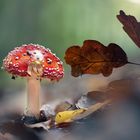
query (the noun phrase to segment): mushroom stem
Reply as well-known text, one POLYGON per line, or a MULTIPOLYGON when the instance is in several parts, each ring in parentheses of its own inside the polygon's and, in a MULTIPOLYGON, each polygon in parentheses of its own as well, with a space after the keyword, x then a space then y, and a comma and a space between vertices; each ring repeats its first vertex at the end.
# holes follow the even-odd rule
POLYGON ((31 77, 33 76, 29 77, 28 76, 27 83, 27 115, 31 115, 36 117, 37 118, 39 117, 40 109, 40 79, 38 79, 35 77, 31 77))

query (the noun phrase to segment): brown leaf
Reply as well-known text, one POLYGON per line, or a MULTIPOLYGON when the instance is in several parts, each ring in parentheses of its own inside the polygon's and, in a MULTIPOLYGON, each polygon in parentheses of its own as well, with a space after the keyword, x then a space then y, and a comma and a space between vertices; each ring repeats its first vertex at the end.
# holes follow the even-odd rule
POLYGON ((119 79, 121 80, 116 80, 109 83, 106 90, 108 91, 106 91, 110 96, 111 98, 116 100, 126 98, 131 96, 132 95, 134 90, 135 90, 134 81, 129 79, 119 79))
POLYGON ((105 92, 99 91, 92 91, 87 93, 87 97, 91 99, 96 101, 97 102, 103 102, 108 99, 110 98, 109 94, 105 92))
POLYGON ((135 87, 134 84, 134 80, 128 79, 121 79, 119 80, 111 81, 104 90, 105 91, 92 91, 87 93, 87 98, 94 100, 99 103, 101 103, 108 99, 112 100, 112 101, 121 99, 125 98, 130 97, 133 92, 135 87))
POLYGON ((126 15, 124 11, 121 10, 119 15, 117 15, 118 20, 123 24, 123 28, 124 30, 128 35, 134 42, 139 48, 140 46, 140 21, 139 23, 135 17, 130 15, 126 15))
POLYGON ((116 80, 109 83, 108 85, 108 89, 113 90, 114 89, 115 90, 119 90, 124 91, 125 90, 129 91, 133 88, 134 84, 134 81, 130 79, 119 79, 121 80, 116 80))
POLYGON ((105 46, 99 42, 94 40, 85 40, 82 47, 78 46, 73 46, 67 49, 65 55, 65 60, 67 64, 71 65, 72 71, 72 75, 75 77, 77 77, 83 74, 98 74, 102 73, 105 76, 109 76, 112 72, 113 68, 121 67, 122 66, 128 63, 126 53, 117 45, 113 43, 109 44, 108 47, 105 46))

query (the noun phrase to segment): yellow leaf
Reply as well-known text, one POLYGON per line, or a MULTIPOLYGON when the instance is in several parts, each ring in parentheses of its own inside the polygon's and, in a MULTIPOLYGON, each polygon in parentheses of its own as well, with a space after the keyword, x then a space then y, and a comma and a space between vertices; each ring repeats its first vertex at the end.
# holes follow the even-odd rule
POLYGON ((72 119, 76 116, 84 112, 86 110, 84 109, 76 109, 78 110, 73 110, 60 112, 56 114, 55 121, 57 124, 68 122, 72 122, 73 120, 72 119))

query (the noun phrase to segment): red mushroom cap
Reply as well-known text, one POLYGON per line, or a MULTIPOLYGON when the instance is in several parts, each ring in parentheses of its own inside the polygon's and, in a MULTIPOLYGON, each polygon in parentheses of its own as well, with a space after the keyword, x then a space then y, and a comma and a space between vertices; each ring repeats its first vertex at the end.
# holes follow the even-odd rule
POLYGON ((61 79, 64 75, 64 71, 62 63, 58 57, 56 57, 56 55, 52 53, 49 49, 37 44, 38 45, 33 44, 29 44, 27 45, 23 45, 14 49, 13 51, 9 52, 9 53, 5 59, 3 61, 3 67, 5 70, 13 75, 17 76, 26 77, 31 75, 28 73, 28 69, 29 65, 35 62, 39 62, 42 68, 42 73, 40 77, 43 78, 48 78, 52 80, 57 80, 61 79))

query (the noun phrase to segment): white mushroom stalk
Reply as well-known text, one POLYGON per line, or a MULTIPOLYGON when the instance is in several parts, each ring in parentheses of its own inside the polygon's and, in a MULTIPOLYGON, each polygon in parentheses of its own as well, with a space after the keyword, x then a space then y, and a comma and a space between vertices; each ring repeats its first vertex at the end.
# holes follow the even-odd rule
POLYGON ((43 70, 41 66, 41 63, 38 61, 35 62, 29 65, 28 70, 29 71, 27 71, 30 76, 27 79, 27 100, 26 115, 32 116, 36 116, 34 117, 39 118, 40 114, 39 115, 40 111, 41 104, 40 99, 40 93, 41 89, 40 84, 41 78, 40 78, 43 72, 42 70, 43 70))

